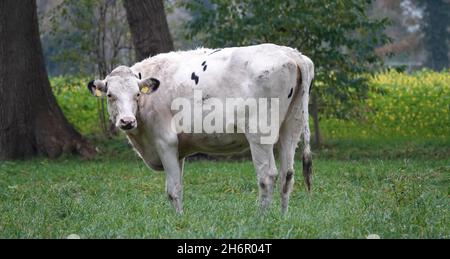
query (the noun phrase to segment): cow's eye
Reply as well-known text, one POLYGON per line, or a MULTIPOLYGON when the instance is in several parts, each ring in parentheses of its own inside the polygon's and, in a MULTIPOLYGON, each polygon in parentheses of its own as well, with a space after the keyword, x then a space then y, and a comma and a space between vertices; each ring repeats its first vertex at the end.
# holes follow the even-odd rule
POLYGON ((112 98, 112 95, 110 94, 107 95, 108 98, 112 98))
POLYGON ((137 93, 137 97, 141 96, 140 95, 140 93, 137 93))

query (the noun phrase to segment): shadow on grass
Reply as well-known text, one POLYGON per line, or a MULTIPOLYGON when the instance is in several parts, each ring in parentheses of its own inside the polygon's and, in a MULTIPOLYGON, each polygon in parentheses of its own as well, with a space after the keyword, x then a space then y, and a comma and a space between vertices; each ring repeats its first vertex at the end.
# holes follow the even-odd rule
MULTIPOLYGON (((348 160, 385 159, 423 159, 432 160, 449 158, 450 154, 450 139, 429 139, 393 138, 389 139, 385 138, 378 139, 338 140, 328 141, 319 148, 313 146, 313 152, 316 158, 325 159, 348 160)), ((112 138, 92 138, 88 139, 98 148, 99 153, 95 160, 110 159, 113 157, 122 160, 136 159, 137 157, 133 149, 124 136, 119 136, 112 138)), ((203 154, 199 154, 189 157, 188 161, 206 160, 229 161, 251 160, 250 152, 240 154, 223 156, 212 156, 203 154)), ((301 154, 301 147, 296 151, 299 158, 301 154)), ((274 151, 277 157, 278 152, 274 151)))

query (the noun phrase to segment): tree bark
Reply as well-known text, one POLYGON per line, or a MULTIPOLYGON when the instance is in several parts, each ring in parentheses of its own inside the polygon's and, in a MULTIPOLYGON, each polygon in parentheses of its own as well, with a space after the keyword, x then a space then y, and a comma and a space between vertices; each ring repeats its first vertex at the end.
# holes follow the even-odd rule
POLYGON ((171 52, 174 48, 167 21, 164 9, 164 5, 162 0, 125 0, 124 5, 126 10, 128 22, 129 23, 133 41, 136 51, 136 59, 139 61, 159 53, 171 52))
POLYGON ((20 1, 14 0, 1 0, 0 5, 0 114, 0 160, 26 158, 38 155, 43 155, 52 158, 57 157, 63 153, 76 152, 85 157, 92 157, 96 152, 67 121, 58 105, 52 92, 45 67, 41 45, 38 24, 38 20, 35 0, 20 1))

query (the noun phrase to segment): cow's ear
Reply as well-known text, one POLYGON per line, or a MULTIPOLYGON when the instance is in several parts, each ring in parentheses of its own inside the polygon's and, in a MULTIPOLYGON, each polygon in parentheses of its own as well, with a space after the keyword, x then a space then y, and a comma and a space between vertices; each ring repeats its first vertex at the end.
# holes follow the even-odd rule
POLYGON ((103 94, 107 92, 107 85, 104 81, 100 80, 94 80, 88 83, 88 89, 91 93, 92 94, 97 97, 101 97, 103 94))
POLYGON ((144 94, 149 94, 156 91, 159 88, 160 82, 158 79, 152 78, 146 78, 148 79, 141 80, 139 83, 140 92, 144 94))

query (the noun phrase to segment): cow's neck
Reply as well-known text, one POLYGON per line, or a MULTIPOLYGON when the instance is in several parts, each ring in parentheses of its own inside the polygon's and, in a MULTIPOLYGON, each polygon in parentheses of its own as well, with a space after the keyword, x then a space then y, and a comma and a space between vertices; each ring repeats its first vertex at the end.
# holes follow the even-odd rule
POLYGON ((127 137, 133 146, 135 150, 144 161, 151 167, 156 170, 159 170, 161 166, 161 162, 159 156, 155 147, 154 142, 149 133, 149 129, 145 129, 145 123, 138 118, 137 124, 139 124, 137 128, 131 132, 127 132, 127 137))

